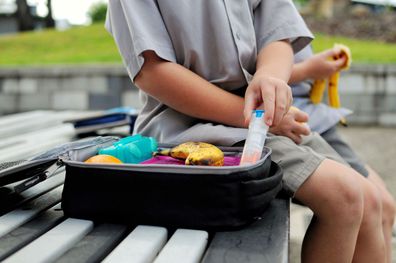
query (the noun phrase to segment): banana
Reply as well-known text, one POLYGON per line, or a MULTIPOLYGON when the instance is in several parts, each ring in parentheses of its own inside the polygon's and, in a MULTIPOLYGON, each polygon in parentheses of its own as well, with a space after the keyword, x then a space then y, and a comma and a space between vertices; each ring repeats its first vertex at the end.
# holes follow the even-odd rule
POLYGON ((339 72, 334 73, 336 74, 331 75, 329 79, 328 94, 329 105, 334 108, 338 108, 341 106, 338 91, 339 72))
POLYGON ((322 100, 324 91, 326 87, 326 80, 324 79, 318 79, 320 80, 315 80, 310 93, 310 98, 313 104, 317 104, 321 102, 322 100))
MULTIPOLYGON (((328 95, 329 101, 329 106, 335 108, 340 108, 341 104, 339 95, 338 91, 338 87, 340 72, 337 72, 330 76, 329 81, 328 95)), ((340 48, 341 52, 340 56, 332 58, 335 60, 338 59, 342 56, 346 56, 346 60, 344 64, 341 68, 341 70, 346 70, 350 68, 351 62, 351 54, 350 50, 347 46, 340 44, 335 44, 334 47, 340 48)), ((346 122, 345 118, 341 118, 340 123, 345 126, 347 126, 347 122, 346 122)))
POLYGON ((223 166, 224 162, 224 153, 217 147, 211 144, 202 142, 187 142, 176 146, 170 149, 162 149, 155 153, 155 155, 163 155, 170 156, 174 158, 181 159, 185 160, 185 165, 196 165, 219 166, 223 166))
MULTIPOLYGON (((329 102, 328 103, 330 107, 337 108, 341 107, 340 99, 338 91, 338 87, 340 72, 338 71, 329 77, 328 84, 328 98, 329 102)), ((311 90, 310 97, 313 104, 317 104, 322 101, 323 95, 325 88, 325 80, 315 80, 314 84, 311 90)), ((346 61, 340 70, 345 70, 349 69, 351 64, 352 58, 350 50, 348 47, 342 44, 335 44, 334 47, 341 50, 341 54, 337 57, 333 57, 334 60, 338 59, 342 56, 346 56, 346 61)), ((342 125, 346 126, 346 121, 343 117, 340 121, 342 125)))

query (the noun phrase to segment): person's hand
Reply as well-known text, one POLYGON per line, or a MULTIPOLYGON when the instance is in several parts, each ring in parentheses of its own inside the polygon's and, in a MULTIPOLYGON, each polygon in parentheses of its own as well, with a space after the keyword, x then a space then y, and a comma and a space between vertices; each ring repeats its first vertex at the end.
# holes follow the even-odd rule
POLYGON ((284 117, 279 125, 270 128, 269 131, 274 134, 284 136, 289 138, 293 140, 296 144, 300 144, 302 141, 302 135, 310 135, 310 129, 306 123, 308 120, 308 114, 302 111, 295 107, 291 107, 290 109, 284 117))
POLYGON ((342 55, 341 49, 333 48, 316 54, 311 57, 303 62, 302 63, 305 69, 306 74, 307 78, 314 79, 324 79, 328 77, 341 69, 341 68, 346 62, 346 57, 342 55), (337 59, 337 57, 341 57, 337 59))
POLYGON ((279 125, 284 116, 288 111, 292 103, 292 95, 290 87, 288 86, 286 82, 280 79, 262 74, 256 74, 246 90, 245 97, 244 116, 247 124, 249 122, 252 111, 256 109, 262 104, 265 111, 264 120, 269 127, 279 125))

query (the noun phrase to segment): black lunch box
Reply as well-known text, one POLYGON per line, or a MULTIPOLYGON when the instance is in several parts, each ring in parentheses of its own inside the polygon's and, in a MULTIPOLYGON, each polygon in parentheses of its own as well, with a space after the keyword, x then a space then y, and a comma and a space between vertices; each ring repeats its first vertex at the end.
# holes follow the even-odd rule
MULTIPOLYGON (((264 213, 266 208, 282 188, 282 170, 276 163, 272 162, 270 156, 271 150, 265 147, 261 159, 255 165, 218 167, 153 164, 98 164, 84 163, 83 161, 96 154, 100 148, 109 146, 120 138, 114 137, 98 137, 92 140, 78 143, 55 149, 48 153, 42 155, 41 161, 48 165, 44 160, 55 160, 57 165, 64 165, 66 170, 64 186, 62 196, 62 208, 66 216, 97 221, 132 224, 141 224, 180 228, 188 228, 214 230, 227 230, 239 228, 254 221, 264 213)), ((241 155, 242 147, 220 147, 226 155, 233 156, 241 155)), ((174 145, 161 145, 161 147, 171 147, 174 145)))

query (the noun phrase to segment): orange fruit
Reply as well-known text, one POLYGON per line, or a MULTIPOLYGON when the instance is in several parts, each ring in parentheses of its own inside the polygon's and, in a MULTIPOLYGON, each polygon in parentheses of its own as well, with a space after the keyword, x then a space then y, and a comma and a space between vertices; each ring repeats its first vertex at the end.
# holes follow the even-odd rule
POLYGON ((87 163, 105 163, 120 164, 123 162, 119 160, 119 159, 113 156, 109 155, 104 155, 105 154, 101 155, 96 155, 91 157, 84 162, 87 163))

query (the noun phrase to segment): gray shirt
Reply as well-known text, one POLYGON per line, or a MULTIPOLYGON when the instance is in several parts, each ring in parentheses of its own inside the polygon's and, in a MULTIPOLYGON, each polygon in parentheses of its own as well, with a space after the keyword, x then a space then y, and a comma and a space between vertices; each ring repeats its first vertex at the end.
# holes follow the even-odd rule
MULTIPOLYGON (((324 103, 314 104, 310 101, 309 95, 313 82, 312 80, 306 80, 291 86, 294 100, 293 101, 293 105, 297 107, 301 110, 309 114, 309 119, 308 124, 311 130, 320 134, 326 131, 338 123, 342 117, 344 117, 352 113, 349 109, 343 108, 333 108, 324 103)), ((313 52, 311 46, 307 46, 295 55, 295 63, 298 63, 307 59, 313 55, 313 52)))
MULTIPOLYGON (((311 41, 312 36, 291 0, 110 0, 107 14, 106 27, 114 38, 132 81, 140 70, 144 62, 142 52, 149 50, 155 51, 157 55, 166 60, 177 63, 191 70, 210 82, 226 90, 231 91, 246 87, 254 74, 258 51, 271 42, 289 38, 296 53, 311 41)), ((231 145, 246 138, 246 129, 237 128, 211 123, 188 116, 168 107, 150 96, 141 91, 140 95, 143 102, 143 107, 136 122, 134 132, 157 138, 161 142, 170 142, 177 143, 190 140, 211 142, 221 145, 231 145)))

